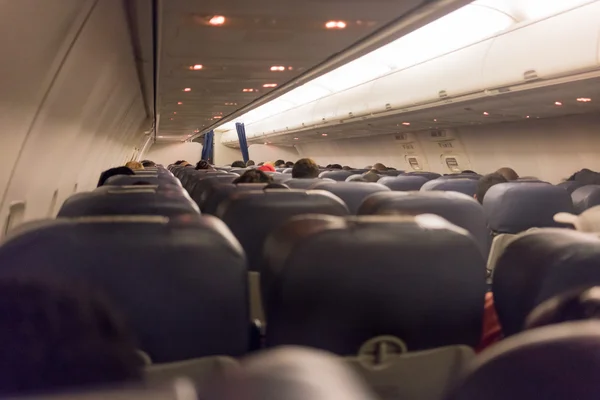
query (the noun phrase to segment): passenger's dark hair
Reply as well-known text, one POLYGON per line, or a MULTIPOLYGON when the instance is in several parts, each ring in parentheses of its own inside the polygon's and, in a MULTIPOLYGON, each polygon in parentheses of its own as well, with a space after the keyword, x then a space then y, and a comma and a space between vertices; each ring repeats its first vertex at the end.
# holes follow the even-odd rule
POLYGON ((196 165, 195 169, 198 170, 213 170, 214 168, 205 160, 200 160, 196 165))
POLYGON ((246 163, 246 167, 255 166, 255 162, 252 160, 248 160, 246 163))
POLYGON ((343 166, 342 169, 345 170, 351 170, 353 169, 349 166, 343 166))
POLYGON ((264 189, 290 189, 290 187, 282 183, 271 182, 273 183, 269 183, 264 189))
POLYGON ((118 175, 135 175, 134 171, 129 168, 122 166, 124 167, 118 167, 109 169, 101 173, 97 186, 98 187, 103 186, 110 177, 118 175))
POLYGON ((276 161, 275 160, 274 166, 276 167, 280 167, 285 165, 285 161, 281 159, 280 159, 276 161))
POLYGON ((232 169, 233 168, 245 168, 246 166, 247 165, 243 162, 245 161, 236 161, 231 164, 232 169))
POLYGON ((146 168, 147 167, 155 167, 156 165, 156 163, 150 160, 142 160, 141 162, 142 166, 146 168))
POLYGON ((600 320, 600 286, 589 288, 579 288, 562 293, 559 295, 545 301, 536 307, 528 316, 525 324, 526 329, 530 329, 548 325, 566 322, 591 319, 600 320))
POLYGON ((185 162, 185 160, 179 160, 175 162, 174 165, 179 165, 185 162))
POLYGON ((123 322, 106 301, 91 292, 44 282, 7 279, 1 279, 0 284, 0 338, 3 348, 0 354, 0 396, 48 392, 132 381, 141 379, 143 363, 130 333, 123 322))
POLYGON ((377 182, 380 178, 381 180, 381 176, 377 173, 378 171, 373 169, 373 170, 367 172, 363 174, 363 179, 368 182, 377 182))
POLYGON ((380 171, 386 171, 387 169, 387 168, 384 164, 380 163, 375 163, 372 168, 373 170, 380 171))
POLYGON ((294 168, 292 167, 296 164, 293 162, 289 161, 285 163, 285 167, 288 168, 294 168))
POLYGON ((273 182, 272 177, 257 169, 252 169, 247 171, 242 175, 234 180, 232 183, 236 184, 241 183, 269 183, 273 182))
POLYGON ((460 173, 465 174, 473 174, 477 175, 478 174, 474 171, 470 170, 464 170, 460 173))
POLYGON ((310 158, 304 158, 297 161, 294 165, 292 169, 292 178, 316 178, 319 176, 320 172, 318 165, 310 158))
POLYGON ((482 205, 485 195, 492 186, 502 183, 505 183, 509 181, 505 177, 498 173, 494 173, 483 176, 479 179, 476 194, 476 198, 482 205))
POLYGON ((343 167, 339 164, 332 164, 328 167, 331 169, 337 169, 341 170, 342 168, 343 167))

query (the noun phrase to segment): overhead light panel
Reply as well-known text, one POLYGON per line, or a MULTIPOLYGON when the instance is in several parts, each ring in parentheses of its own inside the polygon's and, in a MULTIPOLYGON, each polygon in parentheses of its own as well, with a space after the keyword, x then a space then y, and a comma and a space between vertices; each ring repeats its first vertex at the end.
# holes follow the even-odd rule
POLYGON ((294 140, 299 140, 299 138, 295 137, 294 140))
POLYGON ((279 86, 275 83, 267 83, 269 84, 264 84, 263 87, 266 88, 273 88, 279 86))
POLYGON ((585 103, 590 102, 593 100, 590 98, 577 98, 577 101, 579 102, 583 102, 585 103))
POLYGON ((326 22, 325 27, 328 29, 342 29, 346 28, 347 25, 346 22, 342 21, 332 21, 334 20, 326 22))
POLYGON ((554 104, 557 106, 561 106, 564 104, 562 102, 556 101, 554 104))
POLYGON ((402 125, 409 126, 412 124, 409 122, 403 122, 402 125))
POLYGON ((203 65, 199 64, 197 64, 190 66, 189 69, 192 70, 201 70, 203 69, 203 65))
POLYGON ((241 91, 244 92, 254 92, 258 90, 251 88, 250 88, 245 88, 241 91))
POLYGON ((325 137, 329 135, 327 133, 323 133, 322 132, 321 136, 325 137))
POLYGON ((213 116, 213 119, 220 119, 224 117, 221 116, 213 116))
POLYGON ((490 114, 487 112, 483 112, 483 115, 487 116, 490 114))
POLYGON ((201 132, 197 129, 193 131, 195 132, 193 133, 197 133, 201 132))
POLYGON ((191 88, 184 88, 183 91, 186 92, 190 92, 191 90, 191 88))
POLYGON ((231 102, 227 102, 223 104, 226 106, 236 106, 237 104, 238 103, 231 102))
POLYGON ((285 71, 286 68, 283 66, 272 66, 271 65, 270 70, 274 72, 279 71, 285 71))
POLYGON ((226 22, 226 18, 225 17, 220 15, 217 15, 210 18, 209 23, 210 25, 215 26, 221 26, 226 22))

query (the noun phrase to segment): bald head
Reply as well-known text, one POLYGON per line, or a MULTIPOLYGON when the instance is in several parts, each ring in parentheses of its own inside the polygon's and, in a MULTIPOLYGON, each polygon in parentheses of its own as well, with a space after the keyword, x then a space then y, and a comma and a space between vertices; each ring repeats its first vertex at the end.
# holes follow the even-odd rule
POLYGON ((508 167, 504 167, 499 169, 495 172, 503 176, 506 180, 511 181, 513 181, 519 179, 519 176, 514 169, 508 167))

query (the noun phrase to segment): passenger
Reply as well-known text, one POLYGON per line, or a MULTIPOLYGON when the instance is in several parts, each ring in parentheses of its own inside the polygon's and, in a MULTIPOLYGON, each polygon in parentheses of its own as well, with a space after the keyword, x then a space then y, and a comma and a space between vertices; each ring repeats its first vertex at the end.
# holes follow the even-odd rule
POLYGON ((2 397, 95 386, 141 380, 143 363, 132 338, 122 321, 103 300, 86 292, 39 282, 16 280, 0 280, 0 339, 3 347, 0 356, 0 393, 2 397))
POLYGON ((185 162, 184 160, 178 160, 178 161, 173 164, 177 166, 178 166, 185 162))
POLYGON ((276 172, 275 168, 272 164, 268 163, 265 163, 265 164, 259 167, 258 166, 258 170, 265 172, 276 172))
POLYGON ((309 179, 318 177, 320 173, 319 167, 312 159, 308 158, 304 158, 297 161, 292 169, 292 178, 309 179))
POLYGON ((261 166, 262 166, 266 163, 264 162, 260 162, 256 165, 261 166))
POLYGON ((377 163, 373 165, 372 169, 376 171, 377 172, 387 171, 387 167, 383 164, 381 163, 377 163))
POLYGON ((372 170, 364 174, 363 175, 363 179, 367 182, 377 182, 380 178, 381 180, 381 176, 377 174, 378 171, 374 169, 372 169, 372 170))
POLYGON ((276 161, 275 162, 274 164, 275 168, 280 168, 285 167, 285 161, 280 159, 276 161))
POLYGON ((135 161, 130 161, 125 164, 125 167, 127 167, 134 171, 139 170, 143 170, 144 168, 144 167, 141 162, 135 161))
POLYGON ((600 173, 587 169, 583 169, 575 173, 571 177, 567 178, 567 181, 574 181, 579 182, 585 185, 596 185, 600 184, 600 173))
POLYGON ((248 160, 246 163, 246 167, 256 166, 254 165, 256 165, 254 161, 252 160, 248 160))
POLYGON ((247 165, 243 162, 245 161, 236 161, 231 164, 232 169, 233 168, 245 168, 246 166, 247 165))
POLYGON ((332 169, 342 170, 342 166, 339 164, 331 164, 329 168, 332 169))
POLYGON ((285 167, 288 168, 293 168, 294 164, 294 162, 289 161, 285 163, 285 167))
POLYGON ((214 170, 214 168, 205 160, 200 160, 196 165, 195 170, 214 170))
POLYGON ((353 169, 349 166, 344 166, 343 165, 342 170, 351 170, 353 169))
POLYGON ((273 181, 272 177, 266 174, 262 171, 258 169, 253 169, 245 172, 244 174, 237 178, 232 182, 233 184, 246 183, 272 183, 273 181))
POLYGON ((501 175, 508 181, 515 181, 515 180, 519 179, 519 176, 514 169, 507 167, 503 167, 495 172, 501 175))
POLYGON ((148 160, 144 160, 140 162, 144 168, 151 167, 156 167, 156 163, 152 161, 148 160))
POLYGON ((508 182, 507 178, 499 173, 494 173, 483 176, 479 179, 476 193, 473 197, 481 204, 483 204, 484 197, 487 192, 492 186, 502 183, 506 183, 508 182))
POLYGON ((463 174, 473 174, 477 175, 477 173, 471 170, 464 170, 460 173, 463 174))
POLYGON ((98 182, 97 187, 103 186, 108 179, 113 176, 120 175, 135 175, 134 171, 127 167, 119 167, 115 168, 112 168, 102 172, 98 182))

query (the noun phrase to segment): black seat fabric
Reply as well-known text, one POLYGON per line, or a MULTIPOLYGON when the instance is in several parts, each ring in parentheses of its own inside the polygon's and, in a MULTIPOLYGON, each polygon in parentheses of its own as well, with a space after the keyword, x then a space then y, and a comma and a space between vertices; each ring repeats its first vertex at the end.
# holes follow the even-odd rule
POLYGON ((351 214, 356 214, 363 201, 371 194, 382 192, 390 192, 389 188, 383 185, 376 183, 350 182, 321 182, 316 184, 310 189, 319 189, 328 191, 341 198, 347 205, 351 214))
POLYGON ((342 170, 338 170, 334 171, 328 171, 322 172, 319 176, 319 178, 325 178, 332 179, 335 181, 345 181, 349 176, 354 175, 354 173, 350 171, 342 170))
POLYGON ((573 399, 582 400, 594 400, 600 398, 600 388, 597 378, 600 373, 600 323, 595 321, 568 323, 532 330, 501 342, 476 358, 466 372, 465 376, 451 391, 445 400, 530 400, 534 399, 555 400, 573 399))
POLYGON ((493 231, 498 233, 515 234, 534 227, 561 227, 562 225, 554 221, 554 215, 560 212, 574 213, 571 198, 564 189, 544 183, 512 182, 498 184, 490 188, 484 199, 483 206, 489 228, 493 231))
POLYGON ((186 184, 182 186, 187 190, 190 195, 192 195, 196 189, 196 186, 200 184, 203 180, 216 177, 223 177, 230 178, 232 182, 233 180, 239 176, 236 174, 232 174, 221 171, 197 171, 194 175, 190 177, 186 184))
POLYGON ((574 192, 577 189, 581 187, 585 186, 585 184, 580 182, 574 181, 566 181, 555 185, 564 189, 570 194, 574 192))
POLYGON ((181 186, 180 181, 173 177, 169 176, 164 177, 160 177, 155 175, 116 175, 109 178, 103 185, 110 186, 127 186, 142 183, 140 182, 146 183, 152 185, 161 185, 165 184, 181 186))
POLYGON ((192 191, 190 195, 193 201, 201 208, 202 208, 211 188, 218 185, 223 184, 232 183, 237 177, 233 175, 208 175, 206 176, 197 178, 192 191))
POLYGON ((478 185, 478 180, 474 179, 467 179, 463 178, 453 179, 447 179, 439 178, 435 180, 431 180, 427 182, 421 187, 420 191, 453 191, 465 194, 472 197, 476 194, 478 185))
POLYGON ((335 181, 327 179, 314 178, 310 179, 298 178, 293 178, 283 182, 288 186, 293 189, 307 189, 311 188, 314 184, 322 182, 335 182, 335 181))
POLYGON ((429 180, 439 179, 442 175, 437 173, 421 171, 415 171, 413 172, 407 172, 403 175, 408 176, 420 176, 424 177, 429 180))
POLYGON ((478 180, 483 176, 476 174, 452 174, 448 175, 444 175, 437 179, 445 180, 460 179, 465 179, 478 180))
POLYGON ((471 236, 463 230, 434 215, 421 215, 416 217, 391 216, 342 218, 326 216, 305 216, 294 219, 270 235, 265 247, 267 263, 261 275, 261 284, 268 327, 266 341, 268 346, 292 344, 320 348, 342 355, 354 355, 367 340, 384 335, 393 335, 402 340, 410 351, 460 344, 474 346, 480 341, 486 281, 485 260, 471 236))
POLYGON ((527 315, 542 302, 565 291, 587 285, 592 286, 600 284, 600 240, 594 235, 563 229, 541 229, 521 234, 510 242, 498 259, 494 272, 493 289, 496 310, 505 335, 510 335, 520 332, 523 328, 527 315))
POLYGON ((262 265, 262 253, 264 240, 271 231, 277 228, 290 218, 298 215, 307 214, 348 215, 348 209, 342 200, 327 191, 308 191, 291 189, 286 191, 278 190, 257 191, 245 192, 234 192, 224 203, 223 201, 217 210, 216 215, 226 223, 242 245, 247 255, 250 269, 254 271, 261 271, 262 265))
POLYGON ((595 206, 600 205, 600 185, 587 185, 576 189, 572 192, 571 196, 573 203, 575 211, 578 215, 590 208, 595 206))
POLYGON ((212 355, 225 355, 240 356, 247 351, 249 342, 246 262, 241 247, 224 224, 214 217, 185 216, 180 218, 148 217, 128 217, 68 219, 45 221, 23 226, 0 247, 0 277, 29 277, 100 290, 122 311, 136 334, 141 349, 149 354, 154 362, 166 362, 212 355))
POLYGON ((381 215, 398 214, 415 216, 421 214, 435 214, 464 229, 473 235, 483 254, 487 259, 491 244, 491 239, 482 207, 477 201, 470 197, 460 193, 450 192, 432 191, 430 192, 395 192, 379 193, 369 196, 363 203, 358 212, 359 215, 381 215))
POLYGON ((205 199, 202 204, 202 208, 201 209, 204 214, 215 215, 221 202, 225 201, 231 194, 235 192, 252 191, 261 190, 267 185, 263 183, 256 183, 254 184, 221 184, 207 188, 205 191, 203 196, 205 199))
POLYGON ((73 195, 64 202, 58 213, 58 217, 108 216, 115 215, 154 215, 170 217, 187 214, 198 215, 199 209, 184 192, 177 190, 159 190, 153 187, 138 186, 125 188, 108 186, 103 186, 91 192, 84 192, 73 195))
POLYGON ((418 191, 428 180, 427 178, 420 176, 411 176, 403 175, 405 176, 391 177, 383 177, 377 182, 388 187, 394 191, 418 191))

